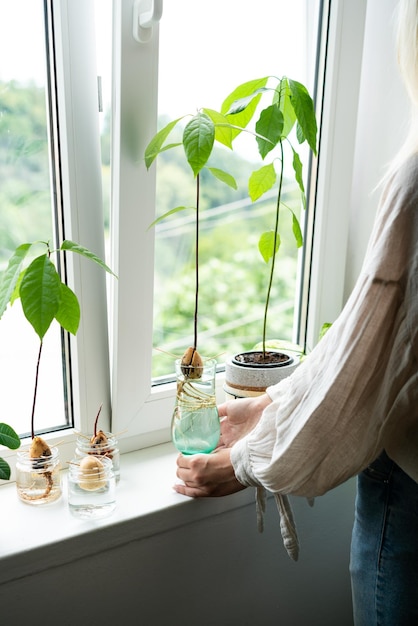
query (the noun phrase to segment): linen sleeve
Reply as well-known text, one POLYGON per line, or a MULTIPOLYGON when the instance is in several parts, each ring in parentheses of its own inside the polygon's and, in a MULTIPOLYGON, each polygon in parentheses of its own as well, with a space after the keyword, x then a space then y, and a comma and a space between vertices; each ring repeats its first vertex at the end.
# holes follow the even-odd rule
POLYGON ((246 485, 259 485, 275 493, 290 493, 311 497, 321 494, 357 473, 378 454, 380 442, 378 438, 383 426, 385 398, 380 393, 388 349, 397 325, 396 319, 399 302, 399 289, 397 283, 387 283, 365 279, 361 287, 346 307, 345 311, 313 351, 292 375, 266 391, 272 399, 254 430, 234 445, 231 451, 231 458, 238 481, 246 485), (355 317, 355 324, 349 321, 355 317))
POLYGON ((277 494, 294 494, 309 497, 320 495, 364 469, 382 451, 389 433, 392 443, 407 422, 415 417, 418 390, 411 394, 410 389, 415 387, 418 347, 418 304, 416 275, 418 271, 418 155, 413 155, 390 180, 383 194, 361 274, 341 314, 324 337, 292 375, 266 391, 273 401, 264 411, 258 425, 231 448, 231 460, 238 480, 245 485, 257 485, 277 494))

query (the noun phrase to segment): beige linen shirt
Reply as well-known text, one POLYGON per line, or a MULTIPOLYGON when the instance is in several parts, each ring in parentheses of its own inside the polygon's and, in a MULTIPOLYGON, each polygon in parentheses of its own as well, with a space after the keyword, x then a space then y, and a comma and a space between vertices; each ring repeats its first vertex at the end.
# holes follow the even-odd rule
POLYGON ((418 482, 418 154, 407 160, 390 180, 383 193, 362 270, 354 289, 341 314, 324 337, 291 376, 266 391, 273 401, 264 411, 259 423, 251 432, 232 447, 231 460, 238 480, 245 485, 258 487, 258 496, 262 496, 262 488, 275 494, 282 518, 282 532, 290 556, 297 558, 297 539, 286 494, 295 494, 311 498, 322 494, 362 471, 384 448, 389 456, 414 479, 418 482))

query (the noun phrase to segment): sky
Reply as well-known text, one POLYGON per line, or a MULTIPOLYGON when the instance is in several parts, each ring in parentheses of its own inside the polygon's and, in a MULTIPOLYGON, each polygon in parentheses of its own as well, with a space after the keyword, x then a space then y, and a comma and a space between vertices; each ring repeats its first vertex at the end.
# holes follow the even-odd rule
MULTIPOLYGON (((267 74, 288 75, 304 82, 304 71, 306 57, 304 8, 307 0, 257 0, 211 0, 207 4, 194 0, 163 0, 163 13, 160 25, 160 111, 183 115, 188 106, 194 109, 202 106, 219 107, 224 96, 240 83, 267 74)), ((43 81, 43 55, 42 0, 0 0, 0 80, 15 78, 21 80, 33 79, 38 83, 43 81)), ((95 2, 98 27, 96 35, 99 52, 99 68, 102 73, 110 69, 110 51, 108 47, 111 23, 111 0, 91 0, 95 2)), ((310 0, 310 5, 317 3, 310 0)))
POLYGON ((194 109, 203 106, 219 108, 224 97, 242 82, 267 75, 288 75, 304 82, 305 48, 304 0, 229 0, 211 0, 206 4, 192 0, 165 0, 160 28, 160 109, 168 108, 176 114, 183 114, 188 107, 194 109))

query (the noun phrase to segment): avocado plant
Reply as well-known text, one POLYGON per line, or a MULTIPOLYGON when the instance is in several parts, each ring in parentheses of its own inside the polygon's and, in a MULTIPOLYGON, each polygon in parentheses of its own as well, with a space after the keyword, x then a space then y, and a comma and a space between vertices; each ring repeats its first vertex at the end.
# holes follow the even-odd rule
POLYGON ((182 369, 184 374, 191 378, 199 378, 202 368, 202 359, 197 350, 198 336, 199 273, 199 232, 201 208, 200 203, 201 173, 204 168, 216 179, 236 190, 237 184, 234 177, 223 170, 207 165, 216 142, 231 149, 232 145, 233 129, 230 123, 222 114, 212 109, 204 108, 193 115, 185 115, 170 122, 155 134, 147 146, 145 152, 145 164, 148 171, 157 156, 170 149, 182 147, 188 164, 196 182, 195 191, 195 207, 181 205, 173 208, 155 220, 150 227, 172 215, 190 208, 196 212, 195 229, 195 286, 193 346, 188 347, 182 357, 182 369), (187 117, 192 118, 185 124, 182 134, 182 141, 171 143, 167 141, 173 130, 181 125, 187 117))
MULTIPOLYGON (((35 412, 39 375, 39 370, 44 338, 54 318, 64 330, 76 336, 80 319, 80 306, 77 296, 62 280, 51 258, 53 254, 76 253, 96 263, 108 272, 114 275, 111 269, 98 257, 86 248, 70 240, 64 240, 58 250, 52 250, 48 241, 41 241, 21 244, 14 251, 0 280, 0 320, 9 305, 20 299, 24 315, 38 336, 40 341, 37 359, 31 417, 31 435, 32 441, 29 453, 31 459, 51 456, 51 451, 47 443, 40 437, 35 436, 35 412), (40 246, 44 252, 33 257, 32 252, 40 246)), ((0 442, 4 442, 4 437, 8 436, 7 442, 15 444, 14 435, 6 429, 0 442)))
POLYGON ((306 200, 302 170, 302 162, 295 146, 296 142, 300 145, 306 142, 313 154, 317 155, 317 125, 313 100, 304 85, 285 76, 281 78, 267 76, 257 80, 243 83, 227 96, 222 105, 221 112, 231 126, 232 141, 243 131, 248 131, 248 125, 257 115, 254 134, 259 157, 263 160, 269 155, 269 162, 259 167, 251 173, 248 185, 249 196, 253 202, 257 200, 276 185, 277 191, 275 198, 274 218, 271 230, 262 233, 259 240, 258 247, 264 262, 270 264, 264 310, 262 333, 262 362, 270 360, 266 350, 267 318, 276 265, 276 259, 281 244, 280 225, 280 213, 283 207, 291 212, 293 237, 298 248, 303 245, 302 230, 297 216, 290 206, 286 205, 282 200, 283 184, 285 176, 287 159, 291 160, 294 178, 300 191, 302 208, 306 208, 306 200), (262 97, 263 108, 257 107, 262 97), (291 130, 296 130, 292 138, 291 130))

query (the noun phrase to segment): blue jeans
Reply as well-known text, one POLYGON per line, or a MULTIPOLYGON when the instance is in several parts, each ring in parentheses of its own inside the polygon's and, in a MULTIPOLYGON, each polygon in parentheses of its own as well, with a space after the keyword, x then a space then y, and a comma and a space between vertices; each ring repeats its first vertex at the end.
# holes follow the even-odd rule
POLYGON ((352 586, 354 621, 355 626, 418 626, 418 484, 405 473, 384 453, 358 476, 355 518, 352 539, 350 569, 352 586))

